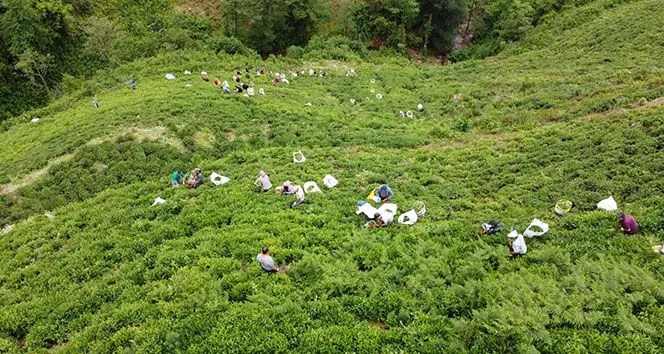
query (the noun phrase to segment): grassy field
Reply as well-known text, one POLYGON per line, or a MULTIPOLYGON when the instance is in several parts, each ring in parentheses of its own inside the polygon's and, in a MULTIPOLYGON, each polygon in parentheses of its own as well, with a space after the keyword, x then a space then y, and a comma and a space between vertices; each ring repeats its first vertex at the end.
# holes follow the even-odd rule
POLYGON ((0 219, 14 228, 0 237, 0 352, 8 352, 504 352, 659 352, 664 344, 664 262, 652 249, 664 231, 664 4, 663 0, 601 1, 551 17, 524 40, 496 57, 446 66, 419 66, 396 58, 377 58, 363 62, 298 62, 285 58, 267 60, 202 53, 181 52, 136 62, 99 77, 38 112, 38 124, 22 116, 5 123, 0 150, 0 219), (419 200, 427 204, 428 214, 411 227, 397 224, 376 231, 360 227, 367 221, 354 213, 355 204, 381 182, 391 185, 401 214, 419 200), (330 76, 289 78, 291 84, 275 86, 265 77, 252 77, 256 89, 265 88, 266 96, 224 95, 197 75, 183 75, 183 70, 204 71, 225 81, 246 62, 275 71, 326 69, 330 76), (256 193, 251 184, 263 168, 277 184, 289 179, 299 184, 333 174, 341 185, 318 194, 308 194, 304 205, 291 210, 292 198, 256 193), (231 183, 216 187, 209 182, 195 190, 168 188, 171 170, 196 168, 229 176, 231 183), (505 234, 513 227, 522 232, 535 217, 552 225, 542 238, 528 239, 528 254, 508 260, 505 234), (622 210, 637 217, 642 232, 628 238, 619 231, 615 214, 596 210, 596 202, 613 194, 622 210), (277 263, 290 265, 290 274, 264 275, 254 258, 263 246, 269 246, 277 263), (494 236, 481 235, 477 226, 491 219, 499 219, 507 230, 494 236), (560 197, 575 202, 572 211, 561 219, 552 209, 560 197), (301 149, 308 161, 293 164, 292 153, 301 149), (414 119, 398 118, 398 111, 414 111, 414 119), (123 84, 131 78, 139 82, 135 92, 123 84), (355 68, 358 77, 345 77, 346 68, 355 68), (158 195, 168 202, 150 207, 158 195), (169 71, 178 77, 174 81, 163 79, 169 71))

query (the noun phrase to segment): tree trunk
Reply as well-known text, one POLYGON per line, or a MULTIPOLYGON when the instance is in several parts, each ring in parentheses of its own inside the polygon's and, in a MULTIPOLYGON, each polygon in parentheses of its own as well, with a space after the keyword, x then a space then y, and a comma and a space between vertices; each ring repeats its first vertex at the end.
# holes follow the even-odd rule
POLYGON ((42 71, 38 69, 34 69, 34 71, 39 78, 50 97, 51 93, 50 89, 45 79, 45 72, 42 73, 42 71))
POLYGON ((425 23, 425 35, 423 47, 423 52, 426 52, 427 50, 430 33, 432 29, 431 22, 432 24, 432 14, 430 14, 429 17, 429 19, 427 23, 425 23))
POLYGON ((469 8, 468 17, 466 21, 466 25, 464 30, 462 34, 462 39, 466 38, 468 33, 470 24, 476 7, 477 1, 478 0, 474 0, 469 8))

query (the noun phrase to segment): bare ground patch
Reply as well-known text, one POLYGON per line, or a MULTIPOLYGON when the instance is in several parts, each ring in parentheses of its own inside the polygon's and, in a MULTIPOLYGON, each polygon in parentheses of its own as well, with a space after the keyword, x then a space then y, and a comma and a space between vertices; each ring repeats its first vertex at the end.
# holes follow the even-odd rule
MULTIPOLYGON (((115 141, 118 137, 123 136, 130 135, 140 142, 144 141, 157 142, 169 145, 181 152, 187 151, 180 140, 169 135, 165 126, 157 126, 152 128, 130 127, 123 127, 119 129, 118 133, 111 135, 92 139, 85 144, 88 146, 96 145, 108 141, 115 141)), ((54 166, 69 160, 74 156, 74 153, 60 156, 49 161, 46 166, 23 176, 15 178, 13 182, 0 186, 0 195, 13 195, 17 190, 33 184, 41 180, 47 174, 49 169, 54 166)), ((97 161, 93 167, 98 171, 105 169, 107 166, 97 161)))
MULTIPOLYGON (((631 109, 623 108, 617 108, 609 111, 589 114, 585 116, 580 118, 580 120, 591 120, 601 118, 607 118, 616 117, 628 112, 631 109)), ((660 97, 653 100, 644 102, 637 102, 632 104, 632 109, 638 111, 642 111, 647 109, 657 107, 664 105, 664 97, 660 97)))
POLYGON ((3 185, 0 189, 0 195, 11 195, 17 190, 37 182, 43 178, 47 173, 49 169, 53 166, 69 160, 75 155, 71 154, 66 154, 51 160, 46 166, 22 177, 13 182, 3 185))
POLYGON ((173 147, 180 152, 187 151, 180 140, 174 137, 169 134, 166 127, 162 126, 157 126, 149 128, 137 127, 121 127, 118 133, 103 137, 95 138, 89 141, 86 145, 96 145, 106 141, 114 141, 119 137, 129 135, 136 139, 138 142, 146 141, 162 143, 173 147))
POLYGON ((388 330, 389 328, 389 326, 388 325, 381 321, 371 321, 371 323, 370 323, 372 327, 382 330, 388 330))
POLYGON ((215 136, 213 133, 206 131, 200 131, 198 132, 197 132, 193 135, 193 139, 196 145, 201 147, 208 148, 212 148, 215 141, 215 136))

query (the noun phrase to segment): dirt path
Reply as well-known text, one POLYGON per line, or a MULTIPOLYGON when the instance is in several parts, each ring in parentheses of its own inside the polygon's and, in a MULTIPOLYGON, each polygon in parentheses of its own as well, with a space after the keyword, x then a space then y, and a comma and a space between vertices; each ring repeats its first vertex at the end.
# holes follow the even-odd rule
MULTIPOLYGON (((106 141, 113 141, 122 136, 131 135, 139 142, 146 141, 157 142, 172 146, 180 152, 184 152, 186 149, 180 140, 169 135, 165 126, 157 126, 152 128, 130 127, 120 127, 117 134, 92 139, 85 145, 89 146, 99 144, 106 141)), ((54 166, 69 160, 75 155, 72 153, 55 158, 48 162, 47 166, 16 179, 13 182, 0 186, 0 195, 10 196, 15 194, 16 191, 39 181, 47 174, 49 169, 54 166)))
POLYGON ((32 184, 42 179, 46 175, 48 171, 51 167, 67 161, 71 159, 75 155, 71 154, 67 154, 52 160, 44 167, 20 178, 15 182, 10 183, 3 185, 0 189, 0 195, 12 195, 17 190, 32 184))

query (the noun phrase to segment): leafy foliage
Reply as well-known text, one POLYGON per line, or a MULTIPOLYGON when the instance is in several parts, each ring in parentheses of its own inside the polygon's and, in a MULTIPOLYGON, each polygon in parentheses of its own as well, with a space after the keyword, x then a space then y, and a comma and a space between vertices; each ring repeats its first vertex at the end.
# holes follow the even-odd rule
POLYGON ((448 66, 415 65, 398 58, 350 57, 356 42, 315 39, 300 59, 231 55, 225 52, 180 50, 126 64, 99 75, 37 112, 42 119, 36 124, 21 116, 4 122, 0 160, 0 181, 22 187, 0 197, 1 222, 16 225, 0 237, 0 345, 2 352, 294 352, 658 352, 664 343, 662 314, 664 262, 651 248, 663 231, 664 109, 663 46, 652 44, 664 36, 660 1, 648 0, 604 8, 580 8, 541 25, 521 44, 485 61, 471 60, 448 66), (377 184, 389 182, 400 211, 406 211, 417 199, 427 204, 428 214, 411 227, 396 224, 383 229, 365 230, 353 207, 377 184), (224 95, 196 75, 182 75, 183 70, 206 70, 211 78, 227 79, 243 64, 283 72, 293 69, 326 70, 328 77, 289 77, 289 85, 274 85, 268 76, 252 76, 256 88, 265 88, 265 96, 224 95), (308 194, 302 206, 293 210, 285 197, 253 191, 252 184, 260 168, 269 172, 273 182, 317 180, 330 172, 341 184, 320 194, 308 194), (552 225, 542 238, 528 239, 528 254, 516 259, 507 259, 504 235, 482 236, 476 226, 490 219, 499 219, 506 227, 523 230, 534 216, 552 225), (207 183, 195 190, 169 188, 170 171, 195 167, 229 176, 232 182, 219 188, 207 183), (624 211, 636 217, 643 231, 629 238, 619 232, 614 214, 597 211, 594 203, 612 194, 624 211), (279 264, 291 266, 288 274, 263 274, 254 257, 266 244, 279 264), (563 218, 553 215, 553 205, 561 197, 574 201, 574 208, 563 218), (301 165, 290 162, 292 152, 302 150, 309 159, 301 165), (413 119, 398 118, 399 109, 416 111, 413 119), (348 55, 351 62, 315 58, 348 55), (164 205, 149 206, 157 195, 168 200, 164 205), (124 85, 127 79, 137 80, 136 91, 124 85), (92 95, 100 102, 99 110, 90 106, 92 95), (164 80, 165 72, 174 72, 177 80, 164 80), (357 77, 344 76, 352 67, 357 77))
POLYGON ((226 34, 237 38, 266 57, 269 54, 282 53, 291 45, 301 46, 305 45, 315 32, 317 26, 327 15, 329 10, 325 2, 317 0, 262 0, 251 2, 232 0, 224 0, 224 21, 226 25, 226 34))
POLYGON ((409 42, 407 36, 408 31, 415 23, 419 10, 419 3, 414 0, 366 0, 361 7, 356 10, 355 19, 358 31, 365 39, 372 39, 376 42, 374 46, 379 47, 384 43, 394 46, 400 46, 405 47, 409 42))
POLYGON ((449 52, 452 48, 453 39, 457 35, 459 27, 465 18, 468 8, 467 0, 422 0, 420 5, 421 9, 419 15, 418 24, 420 36, 426 48, 432 49, 437 52, 449 52))
POLYGON ((475 40, 471 45, 451 54, 451 58, 455 61, 483 58, 496 54, 507 47, 509 43, 517 42, 532 34, 534 27, 542 25, 546 28, 553 29, 557 27, 547 23, 547 20, 559 21, 572 20, 568 25, 577 26, 591 20, 591 17, 581 18, 573 18, 581 14, 586 14, 612 7, 617 3, 627 2, 623 0, 518 0, 513 1, 497 0, 471 0, 468 7, 469 11, 464 30, 464 35, 472 35, 475 40), (567 7, 573 9, 560 16, 553 16, 567 7))

